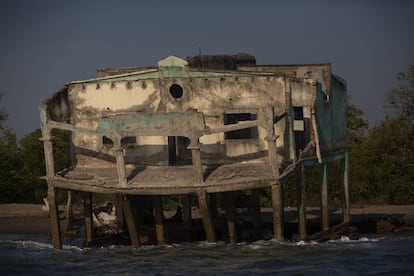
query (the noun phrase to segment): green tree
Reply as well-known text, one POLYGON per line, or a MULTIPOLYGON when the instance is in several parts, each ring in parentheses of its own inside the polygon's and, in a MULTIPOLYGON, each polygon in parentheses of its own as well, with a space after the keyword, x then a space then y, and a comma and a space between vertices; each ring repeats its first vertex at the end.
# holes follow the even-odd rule
MULTIPOLYGON (((43 149, 43 143, 39 140, 42 136, 40 129, 38 129, 24 136, 20 141, 20 155, 23 165, 22 170, 25 177, 26 186, 27 185, 31 187, 33 201, 40 202, 42 198, 46 196, 47 186, 45 181, 39 178, 45 175, 45 161, 43 149)), ((54 151, 55 171, 59 171, 70 166, 71 162, 69 136, 69 132, 55 130, 53 133, 54 139, 53 141, 54 151)))
POLYGON ((369 142, 367 146, 369 162, 371 163, 369 182, 370 182, 371 192, 377 203, 400 204, 410 204, 414 203, 414 173, 412 164, 414 163, 412 138, 414 134, 413 129, 406 118, 386 116, 379 125, 373 128, 370 132, 368 138, 369 142))
POLYGON ((7 202, 18 202, 22 198, 26 198, 27 191, 25 190, 25 186, 21 185, 23 181, 21 171, 22 163, 19 157, 18 146, 15 134, 11 130, 7 128, 3 127, 1 131, 0 142, 0 202, 6 203, 7 202))
POLYGON ((369 201, 370 195, 370 191, 368 178, 369 172, 368 170, 369 166, 367 147, 367 134, 369 125, 367 120, 363 118, 364 112, 353 104, 349 104, 347 110, 347 123, 349 139, 348 149, 349 159, 349 166, 350 196, 352 203, 361 203, 369 201))
POLYGON ((362 144, 360 150, 364 152, 364 160, 367 172, 364 177, 366 192, 369 196, 370 202, 374 203, 395 204, 414 204, 414 145, 413 141, 414 133, 414 65, 411 65, 407 73, 400 73, 398 79, 402 82, 400 86, 392 90, 387 96, 385 106, 388 112, 387 116, 376 126, 369 131, 366 143, 362 144))
POLYGON ((387 108, 391 116, 395 118, 403 118, 407 120, 412 124, 414 124, 414 64, 409 66, 408 72, 404 73, 399 73, 398 78, 401 82, 400 86, 394 89, 387 95, 385 108, 387 108))
MULTIPOLYGON (((0 110, 0 130, 2 130, 3 132, 4 128, 4 123, 7 117, 6 111, 5 113, 1 108, 0 110)), ((2 94, 0 94, 0 101, 2 97, 2 94)))

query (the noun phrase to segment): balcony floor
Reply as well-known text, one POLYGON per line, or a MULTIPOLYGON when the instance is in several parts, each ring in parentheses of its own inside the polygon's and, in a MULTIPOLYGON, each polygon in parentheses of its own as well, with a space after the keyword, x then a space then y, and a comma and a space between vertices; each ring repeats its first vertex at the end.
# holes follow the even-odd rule
POLYGON ((202 190, 210 193, 258 188, 269 186, 275 183, 270 166, 266 164, 231 164, 215 167, 207 166, 203 166, 204 180, 203 184, 198 182, 196 173, 192 166, 139 166, 132 168, 126 168, 128 182, 126 187, 120 187, 118 180, 118 176, 116 167, 106 168, 79 168, 69 169, 53 177, 46 177, 49 183, 56 187, 82 191, 102 193, 112 193, 152 195, 186 194, 193 193, 202 190))

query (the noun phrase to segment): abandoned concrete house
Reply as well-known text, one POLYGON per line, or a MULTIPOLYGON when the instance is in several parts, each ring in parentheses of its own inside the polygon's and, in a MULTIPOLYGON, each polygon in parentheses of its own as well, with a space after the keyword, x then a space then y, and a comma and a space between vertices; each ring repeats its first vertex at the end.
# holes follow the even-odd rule
MULTIPOLYGON (((62 248, 62 243, 55 195, 56 189, 60 188, 84 192, 86 242, 93 240, 91 193, 119 194, 125 226, 133 246, 140 246, 139 227, 129 199, 134 195, 146 196, 153 201, 154 230, 158 243, 167 242, 161 196, 178 195, 182 197, 183 224, 191 228, 191 206, 188 197, 197 198, 206 239, 213 243, 217 238, 210 196, 221 192, 225 195, 228 240, 234 243, 237 239, 235 221, 234 192, 248 190, 254 191, 268 187, 272 192, 273 226, 274 239, 284 239, 282 194, 283 180, 290 174, 296 175, 298 194, 298 230, 301 239, 306 239, 305 187, 304 166, 321 165, 321 229, 329 229, 326 164, 334 160, 343 159, 343 221, 349 221, 346 109, 347 103, 346 84, 342 79, 332 74, 330 64, 289 65, 256 65, 255 57, 245 54, 223 56, 197 56, 184 59, 173 56, 160 60, 157 67, 101 69, 95 79, 70 82, 40 104, 40 114, 46 164, 52 240, 54 248, 62 248), (54 170, 52 129, 70 130, 72 139, 73 166, 58 173, 54 170)), ((253 221, 260 226, 260 206, 253 208, 253 221)))

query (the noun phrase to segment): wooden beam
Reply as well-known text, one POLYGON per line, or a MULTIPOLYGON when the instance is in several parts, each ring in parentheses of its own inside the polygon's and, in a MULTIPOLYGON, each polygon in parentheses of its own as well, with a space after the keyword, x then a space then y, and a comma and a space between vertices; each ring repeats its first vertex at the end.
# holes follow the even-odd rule
POLYGON ((139 247, 140 245, 140 241, 139 237, 138 228, 136 222, 131 205, 131 204, 130 200, 128 196, 123 196, 122 200, 123 210, 131 242, 131 246, 135 247, 139 247))
POLYGON ((161 196, 153 196, 154 218, 155 216, 155 226, 157 241, 159 245, 164 244, 165 244, 166 240, 165 235, 164 222, 163 209, 162 204, 162 200, 161 196))
POLYGON ((200 191, 199 190, 198 195, 199 206, 202 218, 203 224, 205 230, 206 236, 208 242, 215 242, 217 241, 216 236, 214 225, 212 219, 207 201, 207 193, 204 191, 200 191))
POLYGON ((84 210, 85 228, 85 244, 86 246, 90 246, 93 242, 94 237, 93 226, 93 219, 92 198, 92 193, 88 192, 84 192, 86 193, 83 193, 83 206, 84 210))
POLYGON ((299 234, 299 238, 302 240, 307 240, 307 235, 306 214, 306 205, 305 203, 306 195, 305 180, 304 167, 302 163, 301 165, 299 165, 296 171, 296 178, 297 200, 298 222, 299 234))
POLYGON ((327 231, 330 227, 329 223, 328 202, 328 187, 327 168, 327 164, 323 162, 321 169, 321 211, 322 225, 322 229, 323 231, 327 231))
POLYGON ((284 240, 284 210, 283 201, 282 190, 282 186, 279 182, 273 185, 272 186, 272 198, 273 218, 274 239, 281 241, 284 240))
POLYGON ((224 192, 225 202, 226 211, 227 225, 229 238, 229 242, 231 243, 235 243, 237 242, 237 238, 236 223, 235 214, 234 191, 224 192))

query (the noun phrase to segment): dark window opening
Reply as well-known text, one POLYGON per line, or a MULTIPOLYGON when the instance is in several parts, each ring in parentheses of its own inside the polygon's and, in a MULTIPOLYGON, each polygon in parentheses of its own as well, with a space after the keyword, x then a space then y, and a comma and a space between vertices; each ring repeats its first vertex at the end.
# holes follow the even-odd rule
POLYGON ((186 137, 180 136, 168 136, 168 143, 169 159, 169 163, 172 165, 187 165, 192 164, 192 155, 191 150, 187 149, 190 143, 190 139, 186 137))
POLYGON ((112 145, 114 145, 112 140, 109 138, 105 136, 103 136, 102 142, 105 147, 110 148, 114 146, 112 145))
POLYGON ((136 137, 134 136, 126 136, 128 137, 123 137, 121 140, 121 146, 128 145, 136 144, 136 137))
MULTIPOLYGON (((126 136, 128 137, 123 137, 121 140, 121 146, 132 145, 132 144, 136 144, 136 137, 134 136, 126 136)), ((103 136, 102 142, 105 147, 110 148, 114 146, 114 145, 113 141, 109 138, 105 136, 103 136)))
POLYGON ((294 112, 295 118, 293 119, 298 120, 302 120, 304 119, 303 112, 303 107, 299 106, 301 107, 296 106, 298 107, 294 107, 294 112))
POLYGON ((303 112, 303 107, 301 106, 296 106, 298 107, 294 107, 294 132, 296 151, 296 155, 299 156, 300 151, 304 149, 306 146, 307 140, 306 142, 305 122, 303 112))
MULTIPOLYGON (((257 126, 253 127, 237 130, 225 132, 225 139, 258 139, 258 130, 257 126)), ((257 114, 249 113, 236 113, 232 114, 224 114, 224 123, 225 125, 236 124, 241 121, 250 121, 257 120, 257 114)))
POLYGON ((174 85, 171 85, 169 91, 172 97, 173 97, 177 99, 181 98, 183 95, 183 89, 180 85, 176 84, 172 84, 174 85))

